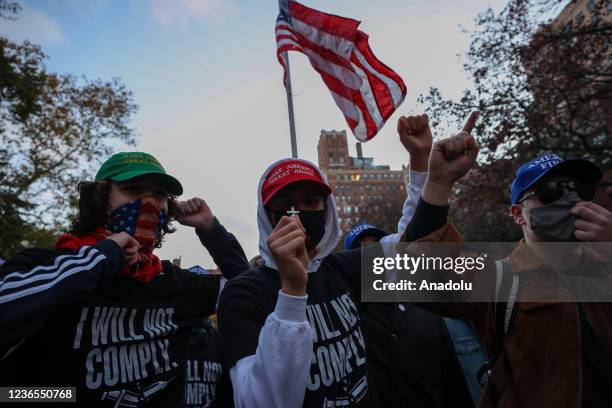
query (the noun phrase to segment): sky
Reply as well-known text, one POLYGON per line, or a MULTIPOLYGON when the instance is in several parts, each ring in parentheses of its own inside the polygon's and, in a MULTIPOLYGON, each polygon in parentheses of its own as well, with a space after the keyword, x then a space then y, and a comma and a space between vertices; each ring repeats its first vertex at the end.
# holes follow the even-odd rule
MULTIPOLYGON (((257 255, 259 237, 256 220, 257 186, 260 175, 274 161, 291 155, 286 97, 282 81, 282 68, 276 58, 274 27, 279 5, 272 0, 19 0, 22 10, 16 21, 0 20, 0 34, 17 41, 28 40, 41 45, 48 58, 46 65, 49 70, 103 80, 118 77, 134 94, 139 109, 130 122, 138 137, 138 145, 128 150, 146 151, 158 158, 168 172, 178 178, 184 186, 184 198, 199 197, 205 199, 221 223, 238 237, 248 258, 257 255)), ((446 97, 458 97, 471 83, 463 69, 460 54, 468 50, 469 36, 461 32, 461 27, 470 28, 476 15, 491 6, 497 12, 506 4, 505 0, 333 0, 302 0, 303 4, 316 9, 362 21, 360 29, 370 35, 370 45, 377 57, 402 77, 408 90, 405 101, 375 138, 363 145, 364 155, 375 157, 375 162, 399 169, 410 160, 395 131, 397 119, 402 115, 423 113, 424 107, 417 104, 417 97, 433 86, 439 87, 446 97)), ((348 130, 349 153, 355 155, 355 139, 320 78, 303 55, 291 52, 290 58, 299 157, 317 163, 317 143, 321 130, 348 130)), ((196 264, 210 268, 215 265, 190 228, 178 225, 178 231, 169 237, 157 254, 163 259, 181 257, 184 268, 196 264)))

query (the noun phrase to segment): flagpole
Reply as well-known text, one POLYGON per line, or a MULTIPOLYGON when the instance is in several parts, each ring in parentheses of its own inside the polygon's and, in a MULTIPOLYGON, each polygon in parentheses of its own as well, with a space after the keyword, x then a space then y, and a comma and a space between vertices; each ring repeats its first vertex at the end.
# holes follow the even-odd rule
POLYGON ((286 89, 288 108, 289 121, 290 131, 290 135, 292 155, 293 158, 298 158, 296 137, 295 124, 293 104, 292 95, 291 78, 290 74, 289 57, 288 52, 284 52, 284 56, 286 68, 286 89))

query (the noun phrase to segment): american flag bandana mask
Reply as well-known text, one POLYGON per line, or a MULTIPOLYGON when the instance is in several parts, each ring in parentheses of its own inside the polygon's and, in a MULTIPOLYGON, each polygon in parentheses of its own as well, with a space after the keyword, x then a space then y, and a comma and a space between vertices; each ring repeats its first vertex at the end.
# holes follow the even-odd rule
POLYGON ((126 232, 135 238, 141 245, 148 246, 153 246, 156 240, 161 234, 163 226, 167 218, 166 213, 156 199, 151 196, 147 196, 133 201, 117 208, 110 213, 107 219, 106 228, 113 233, 126 232))

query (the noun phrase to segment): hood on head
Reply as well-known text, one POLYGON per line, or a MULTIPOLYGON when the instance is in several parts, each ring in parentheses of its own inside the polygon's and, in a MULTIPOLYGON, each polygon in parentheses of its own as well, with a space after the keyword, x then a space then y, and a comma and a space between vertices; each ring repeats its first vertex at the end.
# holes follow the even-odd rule
MULTIPOLYGON (((307 160, 287 158, 278 161, 272 164, 265 170, 260 179, 257 192, 258 198, 257 218, 259 233, 259 251, 266 265, 271 268, 277 269, 266 242, 273 229, 272 225, 268 217, 263 204, 262 189, 265 181, 271 170, 281 163, 288 161, 299 161, 314 167, 326 184, 328 184, 326 177, 317 166, 307 160)), ((311 259, 307 269, 309 273, 317 270, 320 264, 321 260, 327 256, 333 251, 340 239, 341 235, 337 208, 333 194, 329 194, 325 201, 325 232, 322 239, 316 247, 316 255, 311 259)))

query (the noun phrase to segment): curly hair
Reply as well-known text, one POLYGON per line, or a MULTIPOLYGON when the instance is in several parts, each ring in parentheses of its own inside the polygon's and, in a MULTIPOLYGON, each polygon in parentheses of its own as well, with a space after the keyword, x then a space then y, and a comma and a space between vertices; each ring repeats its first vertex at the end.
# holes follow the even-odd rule
MULTIPOLYGON (((82 236, 90 233, 97 228, 105 225, 109 211, 109 198, 112 185, 110 181, 83 181, 78 184, 79 198, 79 212, 71 227, 70 233, 78 236, 82 236)), ((162 226, 162 232, 155 242, 155 247, 159 249, 167 233, 172 233, 176 231, 172 224, 178 213, 178 203, 175 196, 168 195, 168 215, 162 226)))

